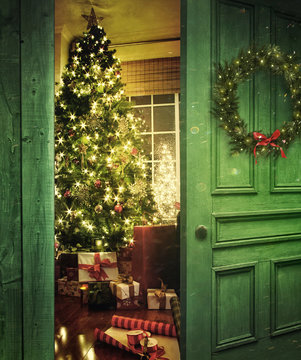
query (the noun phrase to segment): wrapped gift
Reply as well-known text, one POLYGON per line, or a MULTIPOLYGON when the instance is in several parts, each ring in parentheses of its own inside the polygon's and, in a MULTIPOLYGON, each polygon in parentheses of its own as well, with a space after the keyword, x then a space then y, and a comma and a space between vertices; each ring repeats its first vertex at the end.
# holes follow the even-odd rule
POLYGON ((118 275, 117 261, 116 252, 95 252, 97 253, 89 252, 78 252, 78 276, 80 282, 103 281, 108 281, 117 279, 118 275))
POLYGON ((116 307, 116 302, 115 298, 112 293, 110 287, 110 282, 106 281, 101 281, 103 282, 95 282, 89 283, 89 287, 88 302, 89 306, 104 309, 115 309, 116 307))
POLYGON ((66 295, 67 293, 67 276, 66 276, 62 278, 57 280, 57 290, 58 294, 62 295, 66 295))
POLYGON ((60 279, 57 281, 58 285, 58 294, 63 295, 80 297, 80 283, 77 281, 67 281, 67 276, 63 277, 65 278, 60 279))
POLYGON ((139 289, 140 285, 138 282, 134 281, 127 282, 123 282, 123 280, 118 280, 116 281, 111 281, 110 283, 110 287, 112 292, 114 296, 121 300, 129 298, 132 298, 139 295, 139 289))
POLYGON ((61 275, 59 276, 63 277, 67 275, 67 268, 77 268, 78 264, 78 258, 77 253, 67 253, 63 252, 59 255, 59 259, 58 259, 60 266, 61 271, 61 275))
POLYGON ((148 309, 171 309, 170 300, 172 297, 176 297, 177 296, 175 292, 176 291, 172 289, 168 289, 162 293, 161 290, 155 289, 147 289, 147 299, 148 309))
POLYGON ((72 296, 80 297, 80 285, 79 281, 67 281, 67 294, 65 295, 72 296))
POLYGON ((78 268, 67 268, 66 272, 67 274, 67 280, 70 281, 78 281, 78 268))
POLYGON ((179 253, 180 245, 178 237, 177 239, 176 227, 173 225, 156 225, 152 226, 134 226, 134 246, 132 256, 132 261, 133 267, 131 275, 140 283, 140 289, 144 295, 144 299, 146 302, 147 289, 156 288, 157 284, 158 278, 162 278, 170 286, 168 287, 177 290, 180 288, 180 268, 179 253))
POLYGON ((135 310, 143 308, 144 306, 141 296, 133 296, 135 297, 127 298, 122 300, 118 298, 115 300, 117 300, 117 304, 116 305, 118 310, 135 310))
POLYGON ((128 274, 126 275, 131 275, 132 273, 132 260, 122 260, 118 259, 118 267, 119 273, 128 274))
POLYGON ((118 254, 118 261, 121 260, 132 260, 132 257, 133 247, 127 246, 128 247, 123 247, 119 249, 118 254))

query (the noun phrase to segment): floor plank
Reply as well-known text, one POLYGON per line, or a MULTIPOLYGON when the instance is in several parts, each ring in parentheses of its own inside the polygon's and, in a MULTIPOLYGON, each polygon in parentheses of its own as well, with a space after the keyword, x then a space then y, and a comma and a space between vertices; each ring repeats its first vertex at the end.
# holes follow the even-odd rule
POLYGON ((170 310, 149 310, 145 309, 137 310, 106 310, 99 311, 90 309, 87 305, 81 306, 79 298, 59 295, 57 295, 55 301, 55 359, 58 360, 120 360, 131 360, 140 359, 136 355, 130 354, 103 343, 94 342, 94 331, 95 327, 105 330, 110 327, 110 323, 111 319, 114 314, 135 318, 173 323, 172 315, 170 310))

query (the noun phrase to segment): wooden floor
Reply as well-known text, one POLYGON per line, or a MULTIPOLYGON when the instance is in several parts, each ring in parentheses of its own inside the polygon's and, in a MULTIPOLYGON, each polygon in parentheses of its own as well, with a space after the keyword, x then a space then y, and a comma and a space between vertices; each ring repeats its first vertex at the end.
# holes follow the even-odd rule
POLYGON ((172 315, 170 310, 149 310, 145 309, 132 311, 124 310, 112 311, 114 310, 99 311, 91 310, 87 305, 81 306, 79 297, 72 297, 57 295, 55 303, 55 360, 94 360, 98 359, 105 360, 133 360, 141 358, 136 355, 127 353, 103 343, 95 342, 93 334, 95 327, 105 330, 110 327, 111 318, 115 314, 129 317, 173 323, 172 315))

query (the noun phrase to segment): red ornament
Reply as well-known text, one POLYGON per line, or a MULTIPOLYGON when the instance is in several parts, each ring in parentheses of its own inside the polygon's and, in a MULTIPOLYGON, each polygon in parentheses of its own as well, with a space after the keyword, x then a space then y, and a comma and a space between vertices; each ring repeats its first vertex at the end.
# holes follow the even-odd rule
POLYGON ((99 179, 98 179, 94 182, 94 186, 97 188, 100 188, 102 183, 101 184, 101 180, 99 179))
POLYGON ((117 213, 121 213, 123 210, 123 206, 120 204, 116 204, 118 205, 115 205, 114 209, 117 213))
POLYGON ((64 197, 67 198, 69 198, 71 195, 71 191, 70 190, 66 190, 65 194, 64 192, 64 197))
POLYGON ((131 151, 131 153, 134 157, 135 156, 139 153, 138 152, 137 148, 133 148, 131 151))
POLYGON ((120 71, 116 71, 115 74, 116 76, 120 76, 121 75, 120 71))
POLYGON ((68 132, 70 137, 74 136, 75 134, 74 130, 70 129, 68 132))

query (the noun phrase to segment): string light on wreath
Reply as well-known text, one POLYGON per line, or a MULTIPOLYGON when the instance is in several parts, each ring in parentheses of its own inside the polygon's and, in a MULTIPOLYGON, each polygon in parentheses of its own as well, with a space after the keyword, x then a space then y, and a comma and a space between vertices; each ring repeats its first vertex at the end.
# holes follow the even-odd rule
POLYGON ((217 78, 213 94, 213 114, 219 121, 221 126, 227 133, 230 137, 230 142, 233 152, 244 152, 257 154, 268 155, 272 153, 277 156, 281 154, 282 157, 286 157, 283 149, 287 149, 299 134, 301 130, 301 82, 300 65, 297 61, 295 54, 284 54, 276 45, 268 45, 259 49, 254 46, 245 52, 241 51, 238 56, 229 63, 225 62, 223 67, 220 63, 217 67, 217 78), (279 129, 275 129, 269 137, 256 131, 248 132, 246 124, 239 114, 239 98, 237 94, 238 85, 250 78, 255 72, 263 69, 269 71, 274 75, 279 75, 283 76, 288 85, 292 101, 292 118, 284 122, 283 126, 279 129))

